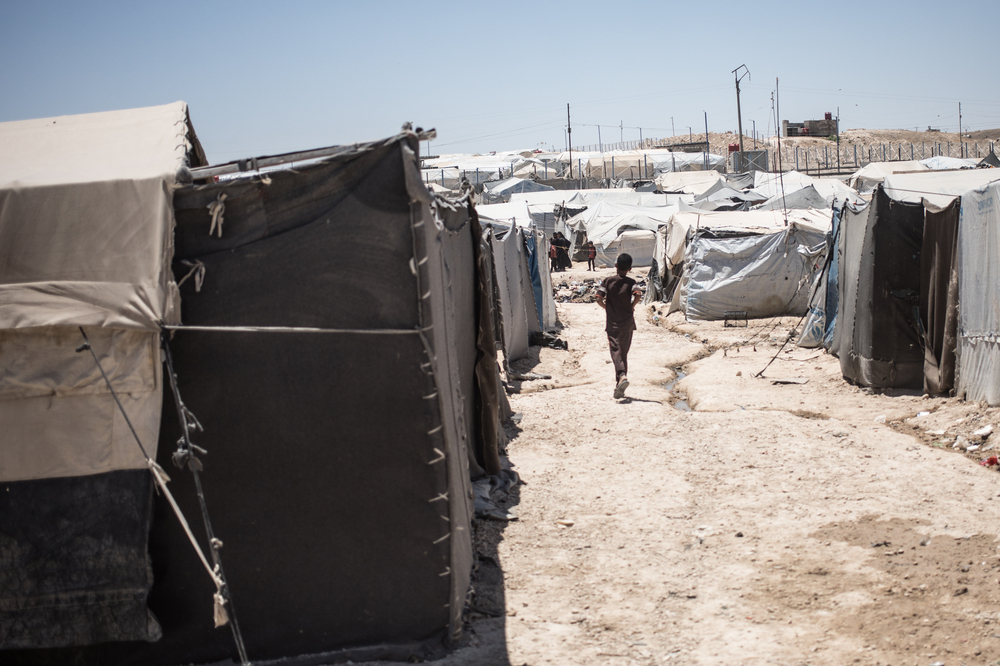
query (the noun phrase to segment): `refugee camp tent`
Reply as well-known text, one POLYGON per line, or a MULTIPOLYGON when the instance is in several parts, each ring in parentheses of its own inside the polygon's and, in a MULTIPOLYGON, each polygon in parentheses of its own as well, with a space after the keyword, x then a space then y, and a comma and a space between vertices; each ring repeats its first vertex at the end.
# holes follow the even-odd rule
MULTIPOLYGON (((0 418, 0 605, 0 662, 14 663, 15 653, 119 641, 158 641, 162 626, 146 607, 152 579, 147 550, 152 483, 147 460, 156 458, 162 398, 159 334, 161 323, 179 323, 179 299, 171 271, 174 189, 190 179, 188 168, 206 162, 183 101, 153 108, 0 123, 0 418), (145 450, 138 446, 90 351, 107 374, 145 450)), ((205 607, 211 617, 211 592, 205 607)))
POLYGON ((924 391, 930 394, 947 394, 955 388, 957 332, 959 312, 959 268, 957 250, 961 198, 959 194, 1000 180, 1000 174, 986 170, 963 170, 931 173, 898 174, 887 177, 884 183, 887 195, 894 200, 923 205, 924 211, 923 235, 920 258, 920 305, 924 350, 924 391))
POLYGON ((977 168, 996 168, 1000 167, 1000 160, 991 147, 990 153, 978 162, 977 168))
POLYGON ((829 208, 829 202, 810 184, 795 190, 783 196, 775 196, 756 207, 755 210, 793 209, 820 209, 829 208))
POLYGON ((918 161, 909 161, 883 162, 873 162, 857 170, 849 179, 848 185, 860 193, 865 194, 871 193, 877 185, 883 181, 886 176, 898 173, 928 170, 927 166, 918 161))
POLYGON ((957 158, 940 155, 920 160, 919 162, 931 170, 972 169, 976 167, 980 160, 975 158, 957 158))
POLYGON ((478 213, 480 217, 487 221, 500 222, 507 224, 513 223, 521 227, 530 227, 533 221, 533 219, 527 205, 522 201, 512 201, 505 203, 481 204, 476 207, 478 213))
POLYGON ((995 296, 1000 274, 998 259, 1000 255, 1000 183, 995 183, 968 192, 961 197, 961 218, 958 237, 958 289, 961 295, 960 321, 957 326, 959 369, 956 389, 957 395, 971 401, 984 401, 993 406, 1000 404, 1000 303, 995 296))
POLYGON ((566 221, 567 228, 573 232, 574 247, 584 238, 594 243, 598 253, 596 264, 603 266, 613 266, 620 252, 633 253, 633 265, 637 267, 649 265, 655 245, 655 230, 663 224, 678 210, 676 206, 635 206, 602 201, 566 221), (630 234, 627 238, 619 240, 624 232, 645 232, 630 234))
MULTIPOLYGON (((539 333, 542 329, 525 241, 525 232, 517 226, 511 226, 507 231, 493 230, 490 237, 495 267, 495 287, 500 305, 499 309, 502 317, 502 339, 505 362, 514 361, 524 357, 528 352, 531 333, 539 333)), ((547 262, 540 262, 540 269, 548 275, 547 262)), ((551 281, 547 292, 551 294, 551 281)))
MULTIPOLYGON (((877 387, 918 388, 924 385, 926 371, 931 373, 931 384, 938 385, 941 376, 951 373, 941 365, 950 363, 946 356, 937 356, 929 365, 924 352, 928 343, 925 316, 937 320, 948 315, 949 304, 947 273, 953 265, 947 237, 955 231, 944 209, 964 192, 999 178, 982 169, 889 175, 877 189, 870 205, 860 209, 849 208, 843 217, 840 238, 840 286, 836 333, 831 350, 839 356, 844 377, 860 385, 877 387), (936 229, 931 237, 925 238, 927 224, 950 227, 952 231, 936 229), (928 302, 933 303, 933 315, 928 314, 928 302)), ((943 354, 940 343, 945 330, 935 322, 932 326, 930 347, 943 354)))
POLYGON ((826 203, 820 208, 828 208, 835 205, 840 207, 845 203, 860 205, 865 203, 865 199, 837 178, 816 178, 793 170, 782 174, 756 172, 754 187, 746 193, 766 201, 767 206, 773 208, 781 208, 783 198, 786 203, 794 193, 811 186, 826 203))
POLYGON ((727 313, 740 312, 751 318, 801 314, 805 312, 809 301, 809 289, 823 265, 827 222, 814 225, 791 222, 788 227, 769 234, 717 237, 711 230, 704 228, 693 235, 687 244, 680 300, 688 320, 715 320, 727 318, 727 313))
MULTIPOLYGON (((689 257, 689 240, 694 240, 701 231, 702 239, 698 242, 720 241, 727 236, 736 238, 779 234, 788 228, 795 227, 803 232, 785 239, 786 244, 794 241, 797 252, 804 257, 814 234, 824 234, 830 229, 831 219, 829 211, 812 210, 772 211, 713 211, 682 210, 671 215, 666 223, 658 228, 650 279, 656 293, 648 298, 670 303, 669 311, 686 308, 679 287, 682 280, 688 280, 689 261, 700 261, 703 253, 701 249, 689 257)), ((748 312, 769 311, 770 306, 763 305, 770 288, 765 283, 757 283, 758 273, 753 270, 754 264, 751 260, 741 276, 745 281, 744 285, 725 279, 734 269, 727 268, 714 282, 701 273, 690 286, 699 299, 698 292, 719 289, 721 295, 731 290, 750 305, 748 312), (749 294, 760 295, 761 304, 753 304, 749 294)), ((714 261, 715 250, 726 252, 728 245, 704 245, 705 261, 714 261)), ((803 261, 797 257, 786 257, 790 262, 782 270, 792 271, 800 269, 803 261)), ((705 295, 706 303, 710 303, 712 295, 705 295)), ((711 270, 711 266, 707 264, 701 270, 711 270)), ((796 281, 796 291, 801 288, 796 281)), ((734 257, 733 262, 743 261, 734 257)), ((808 285, 804 289, 808 297, 808 285)))
MULTIPOLYGON (((257 177, 159 190, 172 197, 177 220, 173 274, 184 277, 182 318, 163 316, 180 403, 168 392, 155 461, 162 467, 192 459, 173 450, 184 429, 175 412, 192 426, 195 413, 204 427, 194 442, 210 452, 201 459, 204 494, 218 543, 187 535, 162 495, 150 505, 149 471, 141 470, 143 501, 129 511, 135 526, 106 523, 118 533, 141 534, 143 552, 98 552, 78 545, 81 558, 103 558, 100 566, 153 573, 148 615, 140 586, 125 577, 116 597, 141 608, 142 635, 80 639, 79 625, 53 621, 53 628, 74 634, 63 650, 4 652, 4 663, 150 664, 213 663, 238 656, 230 631, 212 627, 214 583, 192 548, 193 539, 209 554, 223 547, 231 624, 237 619, 246 651, 254 663, 316 663, 357 657, 407 659, 427 658, 459 636, 472 561, 469 469, 474 461, 488 473, 499 472, 484 433, 497 437, 496 347, 482 317, 492 298, 481 292, 483 259, 474 212, 468 205, 436 199, 422 186, 416 160, 420 136, 408 132, 384 141, 345 147, 319 162, 257 177), (149 529, 149 559, 145 557, 145 531, 149 529)), ((191 520, 202 513, 192 475, 183 469, 170 484, 179 509, 191 520)), ((141 387, 118 381, 137 362, 105 356, 113 385, 141 394, 141 387)), ((66 499, 78 504, 84 490, 122 506, 129 496, 106 484, 80 490, 66 499)), ((67 506, 42 503, 31 518, 51 530, 67 506)), ((101 521, 81 520, 80 536, 104 538, 101 521)), ((101 621, 137 628, 140 623, 104 608, 101 621)), ((184 123, 171 124, 170 150, 182 140, 184 123)), ((20 496, 18 510, 43 495, 20 496)), ((130 397, 124 408, 144 421, 130 397)), ((69 368, 89 382, 94 374, 69 368)))
POLYGON ((513 194, 530 192, 555 191, 552 187, 538 183, 533 180, 520 178, 508 178, 500 181, 488 182, 484 184, 483 202, 488 204, 508 202, 513 194))
POLYGON ((724 179, 723 175, 716 171, 695 172, 663 173, 655 179, 660 192, 691 194, 698 195, 706 191, 717 182, 724 179))

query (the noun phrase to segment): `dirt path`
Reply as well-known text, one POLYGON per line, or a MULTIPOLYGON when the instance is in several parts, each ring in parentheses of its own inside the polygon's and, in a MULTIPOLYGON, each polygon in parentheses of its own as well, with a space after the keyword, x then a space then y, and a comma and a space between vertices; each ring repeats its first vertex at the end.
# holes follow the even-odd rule
POLYGON ((639 305, 626 400, 613 400, 613 376, 603 332, 603 312, 594 304, 559 304, 559 313, 571 351, 542 349, 533 371, 552 374, 551 381, 526 382, 510 402, 524 416, 508 454, 526 483, 512 499, 520 520, 511 523, 481 522, 477 529, 482 551, 476 599, 468 646, 439 662, 443 666, 483 664, 727 664, 1000 664, 1000 566, 993 506, 1000 495, 997 473, 943 446, 942 439, 1000 420, 998 412, 951 400, 929 400, 917 395, 879 395, 853 388, 842 380, 837 359, 818 351, 787 347, 761 378, 753 377, 770 359, 798 319, 750 323, 749 329, 724 328, 721 322, 688 324, 677 314, 654 323, 655 309, 639 305), (666 386, 680 365, 689 373, 671 392, 666 386), (694 412, 673 408, 682 388, 694 412), (806 383, 773 384, 776 378, 806 383))

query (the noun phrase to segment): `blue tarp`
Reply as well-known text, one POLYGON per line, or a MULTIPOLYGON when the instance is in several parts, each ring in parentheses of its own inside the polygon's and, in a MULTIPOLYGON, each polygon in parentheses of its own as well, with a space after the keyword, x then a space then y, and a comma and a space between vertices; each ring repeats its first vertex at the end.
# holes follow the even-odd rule
MULTIPOLYGON (((545 327, 543 313, 543 295, 538 256, 536 249, 536 241, 533 234, 528 233, 524 235, 527 252, 528 266, 531 279, 540 330, 544 331, 545 327)), ((547 271, 547 264, 543 261, 543 265, 547 271)))

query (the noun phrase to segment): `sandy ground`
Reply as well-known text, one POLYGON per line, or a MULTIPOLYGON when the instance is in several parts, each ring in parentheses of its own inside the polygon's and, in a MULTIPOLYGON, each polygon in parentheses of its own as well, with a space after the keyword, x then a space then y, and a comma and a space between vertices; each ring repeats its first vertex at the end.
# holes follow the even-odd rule
POLYGON ((639 664, 755 665, 1000 664, 1000 565, 994 505, 1000 497, 998 472, 977 463, 991 452, 963 454, 950 448, 957 434, 992 449, 993 440, 973 436, 971 431, 1000 420, 999 411, 950 399, 930 399, 913 392, 880 393, 854 388, 843 381, 836 357, 788 345, 759 377, 799 319, 750 321, 747 328, 724 327, 722 322, 687 323, 677 314, 664 318, 656 307, 639 305, 626 399, 612 399, 614 376, 603 332, 603 313, 595 304, 559 304, 568 351, 539 348, 516 368, 553 375, 551 380, 524 382, 510 401, 522 418, 507 452, 524 482, 508 501, 520 517, 516 522, 477 521, 478 568, 465 646, 438 662, 439 666, 639 664))

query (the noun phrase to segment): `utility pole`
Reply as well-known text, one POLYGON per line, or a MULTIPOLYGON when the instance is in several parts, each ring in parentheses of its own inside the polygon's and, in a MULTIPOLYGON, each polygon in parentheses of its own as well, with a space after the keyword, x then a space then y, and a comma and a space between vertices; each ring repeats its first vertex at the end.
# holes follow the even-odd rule
POLYGON ((735 80, 737 101, 738 113, 738 126, 740 151, 743 152, 744 148, 742 127, 740 97, 740 82, 744 75, 745 76, 750 77, 750 73, 744 64, 733 70, 735 80), (746 71, 741 75, 738 74, 741 69, 746 71))
POLYGON ((623 143, 623 121, 620 121, 620 143, 623 143))
POLYGON ((753 125, 753 130, 754 146, 755 151, 757 147, 757 138, 755 126, 755 120, 752 121, 753 125))
POLYGON ((573 177, 572 162, 572 150, 571 133, 570 110, 570 106, 567 102, 567 133, 569 148, 569 157, 570 175, 570 179, 574 178, 573 177))
POLYGON ((599 138, 599 150, 603 155, 603 147, 600 130, 600 125, 597 125, 599 138))
POLYGON ((709 158, 710 146, 708 129, 707 116, 707 111, 704 112, 705 124, 705 135, 706 133, 705 141, 706 145, 705 156, 705 170, 708 171, 709 162, 709 158))
POLYGON ((675 118, 671 117, 671 125, 672 137, 675 136, 674 123, 674 119, 675 118))
POLYGON ((839 105, 837 108, 837 125, 836 129, 837 145, 837 160, 838 174, 841 170, 840 155, 840 147, 839 124, 840 119, 839 112, 839 105))
POLYGON ((960 153, 960 157, 964 157, 963 147, 962 140, 962 120, 961 107, 961 103, 958 104, 959 114, 959 137, 960 153))

